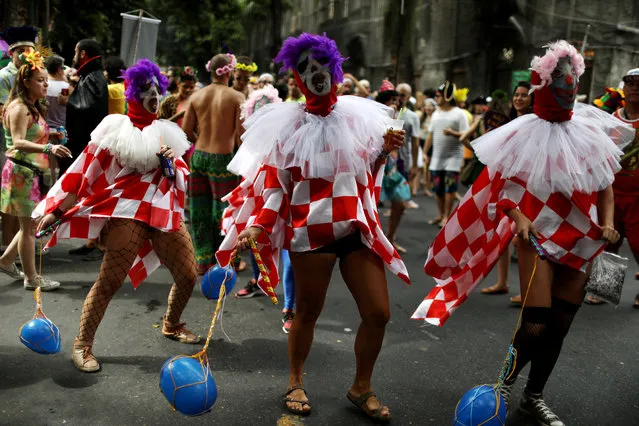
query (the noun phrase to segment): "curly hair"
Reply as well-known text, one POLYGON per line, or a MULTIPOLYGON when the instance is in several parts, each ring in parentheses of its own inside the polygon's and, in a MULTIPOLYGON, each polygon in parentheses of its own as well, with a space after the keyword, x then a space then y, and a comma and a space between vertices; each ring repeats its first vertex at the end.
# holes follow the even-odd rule
POLYGON ((136 64, 127 69, 124 75, 126 88, 125 93, 125 97, 128 102, 135 100, 136 101, 140 101, 140 93, 142 92, 142 88, 146 85, 155 77, 158 83, 158 87, 162 95, 164 95, 169 84, 168 78, 161 74, 159 67, 154 63, 147 59, 140 59, 136 64))
POLYGON ((325 35, 319 35, 307 33, 303 33, 298 37, 290 37, 285 40, 281 49, 273 61, 283 63, 282 71, 291 70, 296 70, 297 62, 304 51, 310 50, 314 59, 328 67, 330 71, 333 82, 340 83, 343 81, 343 71, 341 65, 346 59, 341 54, 335 41, 329 38, 325 35))
POLYGON ((46 69, 38 70, 37 69, 33 70, 29 64, 26 64, 21 66, 15 78, 15 81, 8 98, 7 103, 8 104, 17 99, 25 105, 32 116, 34 121, 38 121, 40 115, 45 118, 47 114, 47 108, 46 99, 39 100, 34 103, 30 102, 28 97, 29 91, 25 83, 27 81, 31 79, 37 72, 46 73, 46 69))

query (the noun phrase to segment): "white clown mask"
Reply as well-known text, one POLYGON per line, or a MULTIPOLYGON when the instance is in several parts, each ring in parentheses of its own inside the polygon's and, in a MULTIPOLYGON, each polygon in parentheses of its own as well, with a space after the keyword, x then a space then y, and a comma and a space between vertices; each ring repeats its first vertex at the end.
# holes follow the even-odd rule
POLYGON ((313 57, 310 51, 304 51, 297 62, 297 71, 303 84, 308 88, 310 92, 318 96, 324 96, 329 94, 332 84, 331 74, 328 68, 313 57))
POLYGON ((140 96, 140 100, 144 108, 149 112, 153 114, 157 114, 159 110, 160 92, 159 85, 155 76, 148 83, 141 88, 140 96))

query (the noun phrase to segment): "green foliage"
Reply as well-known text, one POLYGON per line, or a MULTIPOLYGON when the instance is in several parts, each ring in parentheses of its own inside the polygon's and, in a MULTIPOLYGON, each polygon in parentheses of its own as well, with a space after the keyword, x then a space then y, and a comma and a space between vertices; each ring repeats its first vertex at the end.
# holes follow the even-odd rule
POLYGON ((90 1, 82 0, 51 0, 51 15, 53 23, 50 35, 51 45, 54 51, 63 55, 69 64, 74 54, 75 44, 80 40, 86 38, 93 38, 99 41, 108 54, 114 54, 119 50, 121 27, 121 20, 120 13, 145 7, 148 0, 94 0, 90 1))

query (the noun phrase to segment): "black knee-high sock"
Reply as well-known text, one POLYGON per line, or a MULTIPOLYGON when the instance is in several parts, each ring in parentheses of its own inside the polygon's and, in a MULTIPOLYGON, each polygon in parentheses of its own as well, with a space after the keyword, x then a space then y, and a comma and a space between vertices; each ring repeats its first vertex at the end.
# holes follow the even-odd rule
POLYGON ((560 354, 564 339, 568 332, 575 316, 580 306, 557 298, 553 298, 550 317, 540 350, 536 354, 531 361, 531 368, 526 389, 529 393, 541 394, 552 372, 560 354))
POLYGON ((528 362, 532 360, 541 344, 549 320, 550 312, 550 308, 542 307, 524 307, 522 315, 522 323, 516 335, 513 345, 517 352, 515 368, 510 376, 505 382, 506 386, 514 383, 519 373, 528 362))

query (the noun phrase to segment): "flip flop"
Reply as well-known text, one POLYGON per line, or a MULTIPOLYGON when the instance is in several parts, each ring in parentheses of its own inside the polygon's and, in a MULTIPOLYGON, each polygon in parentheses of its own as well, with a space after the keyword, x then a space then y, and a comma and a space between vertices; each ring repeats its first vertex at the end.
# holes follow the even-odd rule
POLYGON ((509 300, 511 304, 516 305, 520 305, 522 304, 522 300, 521 295, 518 295, 511 297, 509 300))
POLYGON ((508 294, 510 288, 506 287, 498 287, 497 285, 493 285, 482 289, 480 293, 490 295, 495 295, 508 294))
POLYGON ((302 390, 308 399, 308 395, 303 387, 298 385, 299 386, 294 386, 287 391, 283 398, 283 400, 285 407, 290 413, 302 416, 310 415, 311 411, 311 406, 309 400, 305 401, 293 399, 290 394, 296 390, 302 390), (307 410, 291 408, 287 403, 298 403, 302 405, 302 407, 307 406, 310 408, 307 410))
POLYGON ((430 220, 428 222, 429 225, 435 225, 441 223, 442 219, 443 218, 438 218, 430 220))
POLYGON ((391 421, 392 417, 390 414, 387 416, 383 416, 381 413, 385 406, 379 401, 380 406, 374 410, 369 410, 365 404, 371 397, 376 397, 375 392, 371 391, 365 393, 358 397, 352 396, 349 390, 346 397, 368 417, 373 420, 377 422, 381 422, 386 423, 391 421))

